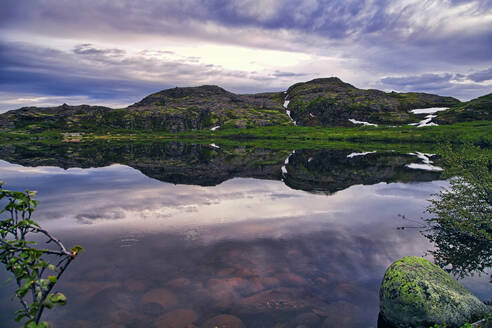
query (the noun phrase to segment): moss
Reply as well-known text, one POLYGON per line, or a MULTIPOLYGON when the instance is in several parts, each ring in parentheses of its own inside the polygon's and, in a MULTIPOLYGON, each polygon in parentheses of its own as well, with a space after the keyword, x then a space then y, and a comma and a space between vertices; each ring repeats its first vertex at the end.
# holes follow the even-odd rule
POLYGON ((487 312, 486 306, 477 299, 446 272, 431 262, 424 258, 409 256, 396 261, 388 269, 382 282, 380 296, 381 312, 388 321, 406 326, 423 326, 436 323, 440 324, 447 323, 451 326, 458 326, 469 320, 478 319, 487 312))

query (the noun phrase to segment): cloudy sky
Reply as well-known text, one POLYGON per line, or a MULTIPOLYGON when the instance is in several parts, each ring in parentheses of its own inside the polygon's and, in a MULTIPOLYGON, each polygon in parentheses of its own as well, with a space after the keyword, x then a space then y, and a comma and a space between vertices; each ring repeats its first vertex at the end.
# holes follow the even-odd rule
POLYGON ((301 1, 267 0, 83 0, 3 0, 0 15, 0 111, 31 105, 78 104, 82 103, 121 106, 135 102, 152 92, 171 87, 216 84, 234 92, 243 93, 284 90, 293 83, 320 77, 336 76, 360 88, 376 88, 388 91, 420 91, 454 96, 464 100, 492 92, 492 0, 343 0, 309 0, 301 1))

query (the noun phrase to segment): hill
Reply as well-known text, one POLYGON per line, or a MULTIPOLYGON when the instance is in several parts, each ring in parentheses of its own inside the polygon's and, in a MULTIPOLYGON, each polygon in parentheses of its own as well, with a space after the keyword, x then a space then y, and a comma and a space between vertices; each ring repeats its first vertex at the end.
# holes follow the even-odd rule
POLYGON ((329 78, 317 79, 303 83, 298 83, 290 87, 286 92, 289 102, 288 107, 292 117, 298 125, 311 126, 353 126, 352 120, 374 124, 406 124, 418 121, 418 117, 408 111, 419 108, 440 107, 450 107, 461 103, 458 99, 423 93, 400 93, 394 92, 388 93, 373 89, 369 90, 359 89, 334 77, 329 78))
POLYGON ((492 121, 492 93, 477 98, 457 105, 443 112, 438 113, 436 121, 440 124, 449 124, 458 122, 483 120, 492 121))
POLYGON ((48 130, 80 132, 88 131, 95 132, 118 130, 132 131, 137 130, 175 132, 194 130, 294 125, 313 126, 351 126, 362 123, 398 125, 418 122, 422 118, 408 111, 418 108, 441 107, 453 107, 450 111, 440 112, 440 123, 450 123, 462 120, 475 120, 490 119, 490 95, 463 104, 455 98, 423 93, 401 93, 359 89, 334 77, 294 84, 285 92, 276 92, 253 94, 236 94, 214 85, 166 89, 148 96, 128 107, 115 109, 101 106, 91 106, 87 105, 71 106, 65 104, 55 107, 26 107, 0 114, 0 130, 20 130, 28 132, 39 132, 48 130))

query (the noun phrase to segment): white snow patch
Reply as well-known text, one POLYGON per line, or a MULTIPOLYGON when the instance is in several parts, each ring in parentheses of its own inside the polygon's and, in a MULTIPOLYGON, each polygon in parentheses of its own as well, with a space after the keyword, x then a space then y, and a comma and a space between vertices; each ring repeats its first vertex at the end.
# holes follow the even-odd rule
POLYGON ((209 130, 213 131, 218 130, 216 129, 220 128, 220 126, 217 126, 213 127, 209 130))
POLYGON ((417 123, 412 123, 408 125, 410 125, 417 126, 419 129, 419 127, 432 126, 438 126, 438 124, 431 122, 433 118, 437 117, 437 115, 433 115, 432 114, 425 116, 425 119, 417 123))
POLYGON ((405 166, 411 169, 418 169, 430 171, 442 171, 444 170, 440 167, 428 164, 424 164, 413 163, 409 164, 408 164, 405 166))
POLYGON ((360 121, 353 119, 348 119, 351 123, 356 124, 362 124, 366 126, 373 126, 377 127, 379 125, 371 123, 362 121, 360 121))
POLYGON ((211 147, 220 149, 221 148, 214 143, 213 143, 209 145, 211 146, 211 147))
POLYGON ((286 96, 285 99, 283 106, 286 110, 286 112, 289 117, 293 123, 294 125, 298 125, 296 123, 291 116, 291 112, 288 110, 287 109, 290 102, 290 100, 287 100, 288 96, 286 96))
POLYGON ((348 155, 347 154, 347 158, 352 158, 358 156, 364 156, 368 154, 375 153, 376 153, 376 151, 372 151, 370 152, 366 152, 356 153, 352 153, 348 155))
POLYGON ((310 117, 314 117, 313 118, 317 116, 313 115, 315 114, 309 113, 310 117))
POLYGON ((430 107, 432 108, 428 108, 416 109, 410 110, 411 113, 416 114, 432 114, 449 109, 448 107, 430 107))

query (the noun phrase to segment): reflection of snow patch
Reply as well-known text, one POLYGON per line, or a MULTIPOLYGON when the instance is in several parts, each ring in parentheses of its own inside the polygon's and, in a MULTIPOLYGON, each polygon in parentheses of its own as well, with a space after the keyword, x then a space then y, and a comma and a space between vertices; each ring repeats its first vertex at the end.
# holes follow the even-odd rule
POLYGON ((311 157, 308 159, 308 163, 312 161, 313 159, 313 157, 311 157))
POLYGON ((295 154, 295 151, 296 150, 292 151, 286 159, 285 158, 284 164, 281 168, 282 174, 284 177, 287 173, 286 165, 290 164, 289 163, 289 160, 291 156, 295 154))
POLYGON ((443 171, 443 169, 441 167, 435 166, 428 164, 424 164, 410 163, 412 164, 408 164, 405 166, 411 169, 418 169, 430 171, 443 171))
POLYGON ((432 171, 442 171, 444 170, 440 167, 432 165, 430 165, 434 162, 430 160, 430 157, 434 156, 436 154, 433 154, 416 152, 414 153, 409 153, 409 155, 417 156, 418 158, 422 160, 423 164, 421 163, 415 163, 407 164, 406 167, 413 169, 418 169, 432 171))
POLYGON ((372 151, 370 152, 354 153, 352 153, 348 155, 347 154, 347 158, 352 158, 358 156, 364 156, 368 154, 375 153, 376 153, 376 151, 372 151))
POLYGON ((425 153, 415 152, 417 153, 409 153, 409 155, 417 156, 418 158, 422 159, 423 163, 427 164, 431 164, 434 162, 430 160, 430 157, 435 156, 435 154, 425 153))
POLYGON ((210 129, 212 131, 218 130, 216 129, 220 128, 220 126, 216 126, 210 129))
POLYGON ((356 124, 362 124, 366 126, 373 126, 377 127, 379 125, 371 123, 362 121, 360 121, 353 119, 348 119, 351 123, 356 124))
POLYGON ((416 114, 433 114, 437 112, 442 111, 449 109, 448 107, 434 107, 430 108, 416 109, 410 110, 411 113, 416 114))
POLYGON ((220 149, 221 148, 214 143, 213 143, 209 145, 211 146, 211 147, 220 149))

